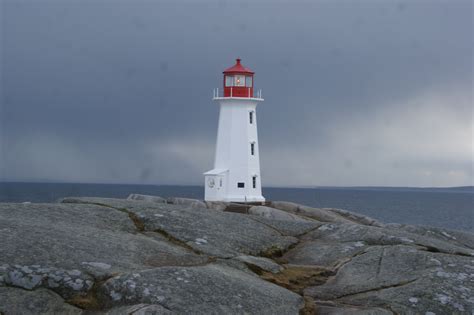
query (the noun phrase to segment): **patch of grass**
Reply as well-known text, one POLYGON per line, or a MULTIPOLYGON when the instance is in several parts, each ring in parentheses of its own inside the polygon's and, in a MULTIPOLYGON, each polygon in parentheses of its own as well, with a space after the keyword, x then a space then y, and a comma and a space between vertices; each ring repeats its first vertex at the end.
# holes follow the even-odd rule
POLYGON ((284 254, 284 250, 278 246, 274 245, 272 245, 272 246, 262 251, 259 255, 260 256, 272 259, 279 257, 280 257, 284 254))
POLYGON ((138 231, 142 232, 145 230, 145 226, 143 222, 138 216, 131 212, 127 212, 130 219, 131 219, 135 226, 138 231))
POLYGON ((299 310, 299 315, 310 315, 317 314, 317 310, 316 312, 317 307, 316 304, 313 299, 307 296, 304 296, 304 300, 305 304, 303 308, 299 310))
POLYGON ((86 294, 88 295, 77 295, 66 301, 67 303, 77 307, 81 309, 88 310, 101 310, 102 306, 97 297, 95 290, 91 290, 86 294))

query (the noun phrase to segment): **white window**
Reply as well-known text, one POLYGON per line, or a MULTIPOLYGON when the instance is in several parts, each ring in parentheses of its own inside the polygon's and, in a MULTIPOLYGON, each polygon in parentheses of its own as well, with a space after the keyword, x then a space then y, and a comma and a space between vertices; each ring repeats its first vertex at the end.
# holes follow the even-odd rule
POLYGON ((250 111, 249 114, 249 123, 252 124, 253 124, 253 111, 250 111))
POLYGON ((234 86, 243 87, 245 86, 245 76, 241 75, 236 75, 234 78, 234 86))
POLYGON ((252 82, 253 80, 251 76, 246 76, 246 85, 244 86, 248 87, 252 87, 252 82))
POLYGON ((251 144, 251 155, 255 155, 255 144, 253 141, 251 144))
POLYGON ((226 76, 225 79, 225 86, 227 87, 229 87, 233 86, 233 76, 226 76))
POLYGON ((252 179, 252 186, 255 190, 256 187, 256 184, 257 176, 253 176, 252 179))

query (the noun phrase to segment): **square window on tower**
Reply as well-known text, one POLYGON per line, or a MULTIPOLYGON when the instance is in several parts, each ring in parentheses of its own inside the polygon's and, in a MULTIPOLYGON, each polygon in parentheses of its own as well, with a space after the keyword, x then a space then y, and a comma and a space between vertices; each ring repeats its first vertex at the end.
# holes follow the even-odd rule
POLYGON ((249 123, 252 124, 253 124, 253 111, 249 112, 249 123))
POLYGON ((255 143, 251 143, 251 155, 255 155, 255 143))
POLYGON ((255 190, 256 187, 256 180, 257 180, 256 176, 253 176, 252 179, 252 185, 255 190))
POLYGON ((238 188, 244 188, 245 187, 245 183, 243 182, 238 182, 237 185, 238 188))

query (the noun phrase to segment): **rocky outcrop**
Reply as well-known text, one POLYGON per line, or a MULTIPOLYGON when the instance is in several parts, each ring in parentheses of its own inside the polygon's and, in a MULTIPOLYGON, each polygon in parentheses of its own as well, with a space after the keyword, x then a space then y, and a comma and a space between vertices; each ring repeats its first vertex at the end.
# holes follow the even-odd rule
POLYGON ((153 196, 137 194, 130 194, 127 198, 127 200, 136 200, 153 202, 160 203, 167 203, 167 200, 164 198, 157 196, 153 196))
POLYGON ((67 303, 58 295, 52 291, 41 288, 33 291, 27 291, 22 289, 11 287, 0 287, 0 312, 7 314, 20 314, 24 315, 49 314, 55 314, 76 315, 83 314, 82 310, 67 303))
POLYGON ((429 227, 382 223, 367 217, 338 209, 321 209, 285 202, 273 202, 257 206, 226 203, 211 203, 193 199, 130 195, 127 200, 106 198, 67 198, 56 204, 0 204, 0 314, 11 314, 303 314, 471 314, 474 308, 474 234, 429 227))

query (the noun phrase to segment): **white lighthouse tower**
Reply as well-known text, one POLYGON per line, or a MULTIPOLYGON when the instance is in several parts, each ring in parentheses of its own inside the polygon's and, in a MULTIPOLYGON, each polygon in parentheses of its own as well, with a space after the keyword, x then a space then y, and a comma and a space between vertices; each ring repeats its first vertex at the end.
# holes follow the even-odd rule
POLYGON ((205 173, 205 201, 260 202, 265 201, 261 191, 261 183, 259 153, 259 146, 257 132, 257 124, 256 107, 258 103, 263 101, 260 93, 254 96, 254 72, 242 65, 238 58, 236 64, 224 71, 224 84, 222 96, 219 92, 219 89, 215 90, 213 100, 219 103, 220 107, 214 169, 205 173))

